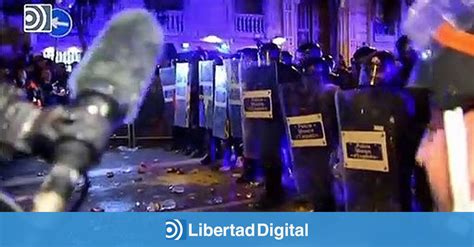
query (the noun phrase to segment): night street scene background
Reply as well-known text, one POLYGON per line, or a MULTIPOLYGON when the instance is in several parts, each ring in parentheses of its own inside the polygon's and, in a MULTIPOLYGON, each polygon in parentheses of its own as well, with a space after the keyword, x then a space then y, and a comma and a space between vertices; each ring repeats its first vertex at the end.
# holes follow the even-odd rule
MULTIPOLYGON (((428 130, 436 129, 435 120, 442 121, 442 115, 432 111, 434 102, 447 109, 427 87, 417 86, 419 62, 432 57, 431 50, 422 50, 411 41, 403 27, 414 0, 115 0, 0 0, 0 82, 11 86, 40 113, 52 109, 79 109, 82 103, 75 99, 70 85, 71 73, 82 69, 86 52, 94 53, 93 40, 113 17, 126 9, 146 9, 163 30, 163 44, 154 64, 147 64, 154 72, 136 119, 131 123, 117 125, 103 151, 95 145, 101 140, 84 141, 98 158, 96 163, 83 154, 87 167, 75 168, 81 175, 74 179, 63 210, 89 212, 225 212, 294 211, 303 212, 368 211, 452 211, 449 189, 435 185, 429 177, 446 181, 447 172, 430 171, 419 155, 427 152, 421 147, 428 130), (25 32, 24 5, 41 3, 65 10, 72 18, 72 31, 62 38, 46 33, 25 32)), ((2 196, 1 211, 10 211, 13 203, 27 211, 35 211, 34 201, 41 188, 45 191, 58 152, 54 142, 31 141, 32 148, 18 151, 7 146, 15 131, 25 131, 24 126, 9 131, 9 120, 15 117, 6 110, 11 101, 0 99, 1 126, 0 135, 0 188, 2 196)), ((67 132, 67 138, 85 138, 90 133, 107 131, 109 124, 67 132)), ((130 72, 138 58, 132 54, 119 63, 130 63, 130 72)), ((44 125, 50 124, 52 114, 41 119, 44 125)), ((464 61, 465 69, 472 65, 472 56, 464 61)), ((452 71, 440 64, 444 76, 452 71)), ((130 41, 139 38, 130 30, 130 41)), ((473 71, 458 69, 458 75, 473 71)), ((465 89, 458 87, 456 92, 473 92, 465 89)), ((141 41, 123 44, 132 47, 141 41)), ((463 53, 455 48, 446 52, 463 53)), ((459 105, 464 106, 462 101, 452 100, 459 105)), ((123 106, 113 105, 114 111, 123 106)))

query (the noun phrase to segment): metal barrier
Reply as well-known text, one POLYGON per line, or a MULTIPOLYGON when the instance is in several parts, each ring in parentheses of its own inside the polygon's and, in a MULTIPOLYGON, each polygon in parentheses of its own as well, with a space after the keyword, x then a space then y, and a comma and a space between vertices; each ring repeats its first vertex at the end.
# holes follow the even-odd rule
POLYGON ((116 140, 126 140, 127 142, 127 147, 132 148, 137 147, 140 141, 163 141, 172 140, 173 137, 170 135, 143 135, 141 136, 136 134, 136 125, 134 124, 128 124, 130 125, 125 125, 118 129, 110 138, 111 141, 116 140))
POLYGON ((131 124, 131 128, 132 134, 131 132, 132 147, 136 147, 138 142, 141 141, 159 141, 170 140, 174 137, 170 136, 166 136, 154 135, 156 136, 150 135, 143 135, 145 136, 137 135, 136 132, 136 126, 134 123, 132 126, 131 124))
POLYGON ((133 141, 133 125, 123 125, 114 132, 110 138, 111 141, 116 140, 127 140, 127 145, 129 148, 133 148, 135 145, 133 141))

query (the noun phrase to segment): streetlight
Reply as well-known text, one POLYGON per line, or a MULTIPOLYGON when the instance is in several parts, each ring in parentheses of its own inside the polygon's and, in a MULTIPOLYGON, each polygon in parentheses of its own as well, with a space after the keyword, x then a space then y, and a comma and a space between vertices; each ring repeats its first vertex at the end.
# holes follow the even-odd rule
POLYGON ((272 39, 272 43, 276 44, 278 46, 282 46, 287 40, 286 38, 278 36, 279 37, 276 37, 272 39))
POLYGON ((220 38, 214 35, 210 35, 208 36, 207 36, 201 39, 201 41, 208 43, 212 43, 216 44, 218 43, 222 43, 224 42, 223 39, 220 38))
POLYGON ((190 43, 184 42, 186 43, 182 43, 181 45, 182 49, 186 50, 190 48, 190 43))

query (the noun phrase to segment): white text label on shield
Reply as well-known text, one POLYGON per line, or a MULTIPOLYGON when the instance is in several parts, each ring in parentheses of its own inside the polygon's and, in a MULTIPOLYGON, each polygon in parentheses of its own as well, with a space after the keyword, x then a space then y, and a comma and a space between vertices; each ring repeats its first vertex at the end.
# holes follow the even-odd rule
POLYGON ((320 147, 327 146, 326 138, 325 136, 323 119, 321 114, 311 114, 311 115, 288 117, 287 119, 289 135, 290 135, 292 147, 320 147))
POLYGON ((244 91, 242 96, 243 100, 243 110, 245 118, 266 119, 273 119, 272 108, 272 97, 271 90, 259 90, 257 91, 244 91))
POLYGON ((356 169, 383 172, 389 172, 389 168, 387 152, 386 135, 385 131, 342 131, 341 134, 343 154, 344 154, 344 163, 346 168, 351 169, 356 169))

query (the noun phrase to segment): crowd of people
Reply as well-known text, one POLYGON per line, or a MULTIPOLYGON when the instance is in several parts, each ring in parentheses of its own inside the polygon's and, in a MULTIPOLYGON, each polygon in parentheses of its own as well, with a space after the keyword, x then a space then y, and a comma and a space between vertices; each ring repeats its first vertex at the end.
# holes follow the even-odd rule
POLYGON ((7 83, 23 90, 28 100, 39 107, 45 107, 57 105, 65 105, 69 104, 69 91, 67 81, 70 74, 67 70, 65 63, 57 63, 40 55, 36 56, 27 53, 15 58, 8 57, 0 57, 0 83, 7 83))

